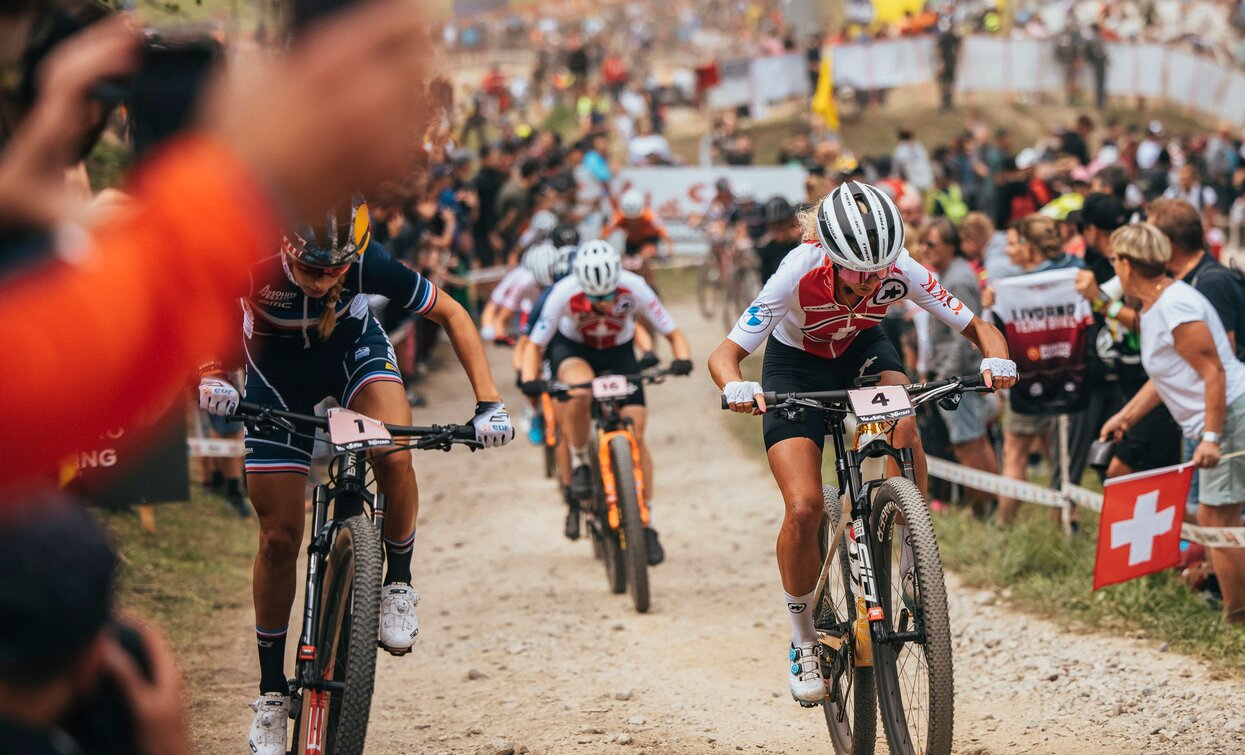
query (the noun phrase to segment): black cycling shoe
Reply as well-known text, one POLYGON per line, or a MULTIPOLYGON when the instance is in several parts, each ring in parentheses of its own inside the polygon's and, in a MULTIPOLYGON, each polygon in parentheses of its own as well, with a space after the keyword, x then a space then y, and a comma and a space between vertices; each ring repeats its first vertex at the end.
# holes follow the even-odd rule
POLYGON ((649 566, 655 566, 661 564, 665 558, 664 550, 660 543, 657 532, 651 528, 645 528, 645 534, 647 561, 649 566))
POLYGON ((584 500, 590 498, 592 494, 592 473, 589 465, 580 465, 573 470, 571 477, 570 491, 576 500, 584 500))
POLYGON ((577 504, 569 507, 565 523, 564 533, 567 539, 574 541, 578 540, 581 534, 580 529, 580 511, 577 504))

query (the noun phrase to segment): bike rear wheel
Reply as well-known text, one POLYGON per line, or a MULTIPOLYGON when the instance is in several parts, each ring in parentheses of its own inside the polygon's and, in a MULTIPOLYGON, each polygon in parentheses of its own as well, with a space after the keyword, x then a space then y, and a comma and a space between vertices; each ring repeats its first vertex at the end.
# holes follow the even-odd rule
POLYGON ((364 750, 374 684, 379 620, 379 597, 382 574, 382 545, 375 524, 366 516, 358 515, 341 522, 325 562, 320 591, 321 608, 317 639, 315 677, 343 685, 340 691, 305 690, 295 730, 300 738, 292 752, 323 752, 329 755, 360 755, 364 750))
POLYGON ((874 643, 874 669, 883 724, 892 753, 903 755, 945 755, 951 752, 954 710, 954 687, 951 644, 945 583, 938 546, 926 502, 914 483, 904 478, 890 478, 876 490, 871 526, 876 548, 874 560, 880 599, 889 631, 896 633, 917 631, 924 639, 899 643, 874 643), (906 589, 901 563, 904 544, 897 535, 897 525, 907 526, 906 545, 911 548, 912 573, 906 589))
MULTIPOLYGON (((848 555, 847 535, 843 533, 835 545, 835 554, 822 591, 817 597, 814 621, 818 634, 823 675, 827 682, 827 697, 823 704, 823 714, 836 753, 840 755, 867 755, 873 752, 876 735, 876 703, 873 668, 869 666, 856 666, 855 622, 857 617, 857 605, 848 555)), ((819 546, 823 562, 830 548, 829 539, 833 534, 842 511, 838 488, 823 485, 825 523, 819 534, 819 546)))
POLYGON ((610 440, 609 449, 621 519, 618 535, 626 566, 627 584, 636 612, 646 613, 650 606, 650 597, 648 577, 648 559, 644 526, 641 516, 630 440, 622 435, 616 435, 610 440))

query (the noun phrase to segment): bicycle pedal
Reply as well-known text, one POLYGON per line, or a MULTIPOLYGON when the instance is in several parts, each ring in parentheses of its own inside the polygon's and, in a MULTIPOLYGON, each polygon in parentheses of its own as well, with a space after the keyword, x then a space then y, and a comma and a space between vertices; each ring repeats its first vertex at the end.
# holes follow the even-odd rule
POLYGON ((380 648, 392 656, 397 657, 401 657, 409 654, 413 648, 409 648, 397 650, 389 648, 378 642, 378 647, 380 648))

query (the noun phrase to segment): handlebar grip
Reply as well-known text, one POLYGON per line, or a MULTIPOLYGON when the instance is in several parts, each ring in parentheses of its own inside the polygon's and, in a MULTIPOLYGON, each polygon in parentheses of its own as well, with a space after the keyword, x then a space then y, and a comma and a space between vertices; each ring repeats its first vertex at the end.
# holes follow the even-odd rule
POLYGON ((451 435, 454 440, 467 440, 472 441, 476 440, 477 434, 474 426, 470 425, 458 425, 453 428, 451 435))
POLYGON ((767 406, 773 405, 779 403, 776 392, 763 392, 762 396, 767 406))
POLYGON ((961 385, 966 389, 982 387, 984 386, 984 380, 982 374, 974 374, 976 375, 967 376, 961 381, 961 385))

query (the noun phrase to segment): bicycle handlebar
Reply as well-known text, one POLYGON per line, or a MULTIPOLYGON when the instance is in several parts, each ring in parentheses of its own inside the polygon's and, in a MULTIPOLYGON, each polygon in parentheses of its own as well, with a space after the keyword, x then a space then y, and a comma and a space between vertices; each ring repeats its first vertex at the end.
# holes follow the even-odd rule
MULTIPOLYGON (((678 375, 669 368, 652 368, 639 373, 620 375, 630 383, 636 384, 641 383, 652 383, 659 382, 665 377, 678 375)), ((552 380, 545 383, 547 393, 556 397, 565 397, 568 392, 572 390, 589 388, 593 385, 591 381, 575 384, 568 384, 552 380)), ((602 377, 606 375, 598 375, 602 377)))
MULTIPOLYGON (((844 390, 780 393, 763 391, 762 396, 768 408, 789 401, 811 401, 826 405, 841 404, 848 401, 849 388, 844 390)), ((980 373, 953 377, 937 381, 911 384, 903 386, 910 395, 922 395, 954 385, 966 392, 992 392, 993 388, 986 387, 980 373)), ((721 409, 730 410, 725 396, 721 396, 721 409)))
MULTIPOLYGON (((317 429, 327 430, 327 418, 314 415, 308 415, 285 411, 241 400, 235 413, 230 415, 227 419, 233 421, 262 420, 266 418, 275 418, 317 429)), ((424 426, 405 426, 386 423, 382 423, 387 431, 394 437, 405 437, 418 438, 427 436, 448 435, 448 439, 453 443, 476 444, 476 429, 471 425, 459 425, 455 424, 424 426)))

